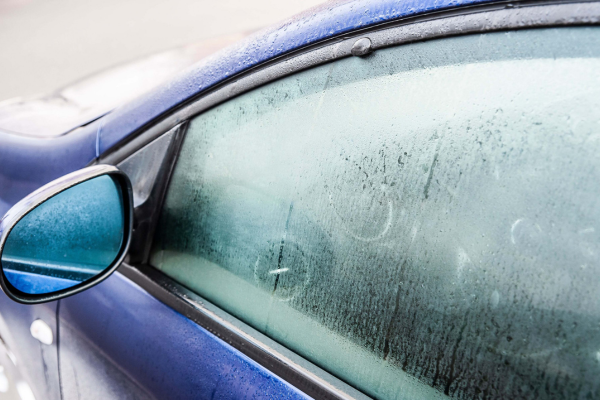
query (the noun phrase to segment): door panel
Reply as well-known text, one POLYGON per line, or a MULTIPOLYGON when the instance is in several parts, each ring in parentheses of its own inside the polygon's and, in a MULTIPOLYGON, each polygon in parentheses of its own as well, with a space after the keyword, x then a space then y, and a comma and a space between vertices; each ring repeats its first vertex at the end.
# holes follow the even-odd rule
POLYGON ((303 399, 308 398, 293 387, 190 320, 163 304, 119 273, 115 274, 92 289, 61 301, 60 310, 60 369, 65 400, 76 398, 95 399, 117 398, 122 399, 151 398, 164 399, 246 399, 264 398, 303 399))
POLYGON ((38 305, 25 305, 17 303, 2 294, 0 298, 0 336, 4 345, 2 360, 4 371, 10 375, 17 371, 17 376, 9 376, 9 380, 13 383, 23 382, 30 386, 36 399, 41 400, 46 399, 51 400, 60 399, 60 389, 59 385, 57 351, 56 313, 57 301, 38 305), (41 343, 31 335, 30 330, 31 323, 39 318, 43 321, 52 329, 54 341, 50 345, 41 343), (10 362, 12 365, 3 365, 10 362))

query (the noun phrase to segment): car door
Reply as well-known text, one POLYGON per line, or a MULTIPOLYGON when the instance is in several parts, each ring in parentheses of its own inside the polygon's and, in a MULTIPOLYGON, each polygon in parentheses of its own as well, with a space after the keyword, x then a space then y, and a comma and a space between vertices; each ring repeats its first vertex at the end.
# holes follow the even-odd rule
MULTIPOLYGON (((309 69, 302 55, 256 72, 220 89, 228 96, 198 100, 100 160, 117 164, 133 179, 136 226, 129 258, 115 275, 91 290, 60 301, 60 372, 64 398, 302 398, 308 396, 319 398, 566 398, 598 395, 598 305, 597 287, 599 207, 597 141, 600 88, 600 29, 588 26, 558 27, 530 16, 551 15, 549 6, 541 6, 515 15, 509 10, 483 12, 472 21, 501 21, 493 29, 513 28, 516 20, 496 18, 508 14, 546 27, 438 38, 432 20, 416 27, 433 40, 412 43, 402 26, 349 39, 334 59, 314 57, 309 69), (349 57, 352 43, 376 43, 379 37, 389 41, 367 57, 349 57)), ((466 27, 450 16, 445 26, 466 27)), ((562 17, 573 8, 562 4, 562 17)))
POLYGON ((30 399, 34 398, 60 399, 60 387, 58 369, 56 330, 56 312, 57 302, 29 306, 16 303, 4 296, 0 302, 1 313, 0 318, 0 394, 14 398, 30 399), (43 331, 43 336, 39 336, 39 330, 40 324, 43 331))

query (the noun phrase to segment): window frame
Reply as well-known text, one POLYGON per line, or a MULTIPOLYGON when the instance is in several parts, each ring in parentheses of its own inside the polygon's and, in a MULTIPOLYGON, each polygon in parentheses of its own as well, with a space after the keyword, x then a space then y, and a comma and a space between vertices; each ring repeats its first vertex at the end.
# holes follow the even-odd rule
POLYGON ((515 2, 503 1, 490 4, 457 7, 449 10, 437 11, 384 23, 330 38, 263 63, 231 78, 191 100, 150 124, 101 156, 93 164, 99 163, 115 165, 168 132, 173 135, 149 201, 134 210, 135 219, 147 223, 143 234, 135 233, 129 255, 118 271, 164 303, 193 321, 308 395, 316 398, 333 399, 369 398, 362 393, 238 320, 148 264, 149 252, 170 180, 189 121, 198 115, 241 94, 282 78, 310 68, 347 57, 364 56, 379 49, 432 39, 437 39, 472 34, 537 28, 600 25, 600 1, 596 0, 585 1, 527 1, 515 2), (363 38, 370 39, 370 47, 361 53, 353 50, 354 43, 363 38))

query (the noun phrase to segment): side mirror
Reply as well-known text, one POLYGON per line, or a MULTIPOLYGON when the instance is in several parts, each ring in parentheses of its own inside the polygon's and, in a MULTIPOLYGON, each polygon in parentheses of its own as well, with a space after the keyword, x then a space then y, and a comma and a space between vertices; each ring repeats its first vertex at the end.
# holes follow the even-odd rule
POLYGON ((127 252, 131 237, 133 209, 131 184, 127 176, 114 166, 97 165, 71 173, 42 187, 22 200, 10 209, 0 221, 0 285, 5 293, 16 302, 31 304, 55 300, 80 292, 98 283, 109 276, 121 263, 127 252))

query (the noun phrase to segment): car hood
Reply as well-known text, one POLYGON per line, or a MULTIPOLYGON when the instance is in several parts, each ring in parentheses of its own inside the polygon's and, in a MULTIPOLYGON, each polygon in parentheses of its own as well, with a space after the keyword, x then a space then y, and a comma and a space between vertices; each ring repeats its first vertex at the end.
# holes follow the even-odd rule
POLYGON ((241 33, 209 39, 187 46, 153 55, 113 67, 83 79, 49 94, 27 98, 18 98, 0 102, 0 131, 21 136, 48 138, 62 135, 98 119, 115 108, 147 92, 170 79, 183 70, 220 49, 244 38, 247 34, 241 33))

